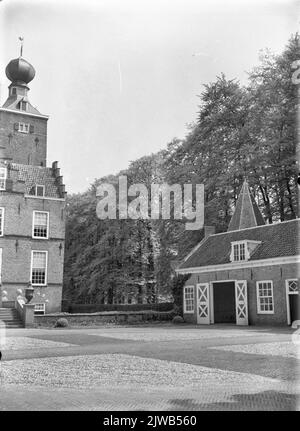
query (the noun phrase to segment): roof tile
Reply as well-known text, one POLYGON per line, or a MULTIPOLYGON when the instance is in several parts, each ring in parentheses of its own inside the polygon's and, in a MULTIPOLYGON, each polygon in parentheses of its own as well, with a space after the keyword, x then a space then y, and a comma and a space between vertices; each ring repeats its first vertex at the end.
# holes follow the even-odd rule
POLYGON ((189 268, 223 264, 230 263, 231 242, 235 241, 250 240, 262 241, 261 243, 254 251, 250 258, 250 261, 255 260, 300 255, 300 250, 298 236, 300 224, 300 218, 295 220, 261 226, 240 230, 226 232, 209 236, 197 250, 184 262, 179 267, 179 269, 185 269, 189 268))
POLYGON ((57 184, 56 185, 56 180, 53 174, 52 168, 28 165, 19 164, 15 163, 10 164, 11 169, 18 171, 18 181, 25 181, 25 194, 32 194, 32 188, 36 185, 45 185, 45 197, 60 198, 59 188, 57 184))

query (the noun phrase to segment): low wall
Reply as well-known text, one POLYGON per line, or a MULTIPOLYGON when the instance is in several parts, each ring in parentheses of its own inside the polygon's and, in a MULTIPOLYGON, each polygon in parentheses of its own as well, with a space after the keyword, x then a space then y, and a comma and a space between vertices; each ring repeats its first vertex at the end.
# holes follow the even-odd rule
POLYGON ((140 324, 148 322, 160 321, 171 321, 175 315, 174 311, 164 312, 145 311, 143 312, 114 312, 88 313, 73 314, 65 313, 41 315, 35 315, 34 322, 36 327, 54 327, 59 318, 65 318, 68 320, 69 326, 91 326, 113 324, 117 325, 128 324, 140 324))
POLYGON ((5 308, 15 308, 16 301, 2 301, 2 307, 5 308))

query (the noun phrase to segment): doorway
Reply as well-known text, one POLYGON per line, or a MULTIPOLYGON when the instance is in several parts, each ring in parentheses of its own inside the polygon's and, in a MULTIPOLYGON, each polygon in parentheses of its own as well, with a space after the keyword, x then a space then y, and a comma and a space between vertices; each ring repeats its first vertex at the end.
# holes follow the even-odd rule
POLYGON ((290 313, 291 323, 292 323, 296 320, 300 320, 300 299, 299 295, 289 295, 289 299, 290 313))
POLYGON ((297 279, 289 279, 287 280, 286 281, 286 293, 287 315, 287 321, 288 325, 290 325, 296 320, 300 320, 300 304, 299 287, 299 283, 297 279))
POLYGON ((236 312, 235 289, 235 283, 232 281, 228 282, 223 282, 213 283, 213 293, 214 323, 236 323, 236 312))

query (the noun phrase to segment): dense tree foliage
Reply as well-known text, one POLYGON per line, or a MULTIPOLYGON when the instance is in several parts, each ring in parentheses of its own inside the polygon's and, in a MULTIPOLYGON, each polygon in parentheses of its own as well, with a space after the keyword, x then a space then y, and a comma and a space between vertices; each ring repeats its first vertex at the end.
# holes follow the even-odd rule
MULTIPOLYGON (((267 51, 261 53, 259 66, 250 71, 247 86, 241 86, 237 80, 228 80, 223 74, 212 83, 205 85, 201 95, 197 121, 190 128, 188 134, 184 140, 175 139, 162 151, 132 162, 127 170, 119 173, 128 177, 128 184, 143 183, 149 191, 151 183, 183 184, 188 183, 205 185, 205 225, 215 225, 218 232, 226 230, 243 180, 246 176, 267 223, 297 218, 297 168, 295 159, 296 143, 296 87, 291 80, 292 71, 291 63, 300 57, 298 35, 292 37, 282 55, 275 55, 267 51)), ((168 297, 174 285, 174 266, 203 236, 203 231, 186 231, 184 220, 99 220, 96 216, 96 187, 103 183, 111 183, 118 187, 118 175, 97 179, 87 192, 68 196, 68 210, 66 234, 64 295, 78 302, 154 302, 168 297)))

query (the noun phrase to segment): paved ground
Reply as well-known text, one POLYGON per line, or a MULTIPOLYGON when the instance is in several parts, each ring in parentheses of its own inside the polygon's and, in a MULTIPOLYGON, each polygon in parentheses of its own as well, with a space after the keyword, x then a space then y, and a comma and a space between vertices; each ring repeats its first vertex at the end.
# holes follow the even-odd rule
POLYGON ((219 325, 208 327, 161 325, 141 327, 108 327, 77 329, 12 329, 0 334, 3 356, 1 372, 0 410, 225 410, 300 410, 299 393, 300 362, 299 345, 292 343, 292 330, 288 328, 260 328, 219 325))

